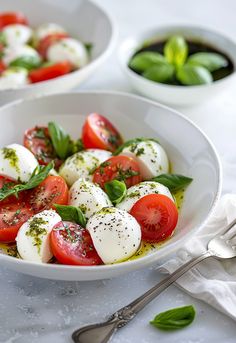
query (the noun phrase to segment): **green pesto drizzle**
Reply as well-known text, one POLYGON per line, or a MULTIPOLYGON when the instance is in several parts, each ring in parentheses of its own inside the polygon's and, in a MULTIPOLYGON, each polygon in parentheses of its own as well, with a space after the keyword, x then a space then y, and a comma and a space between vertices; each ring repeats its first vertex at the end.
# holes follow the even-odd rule
POLYGON ((42 218, 40 217, 35 217, 30 221, 29 225, 29 229, 26 233, 27 236, 31 236, 33 238, 34 242, 34 246, 36 246, 38 251, 39 254, 40 252, 42 241, 42 236, 47 234, 47 230, 41 226, 46 224, 49 223, 42 218))
POLYGON ((20 173, 19 164, 19 160, 15 150, 11 148, 4 147, 2 150, 4 159, 10 160, 9 161, 10 165, 14 168, 16 169, 17 173, 20 173))

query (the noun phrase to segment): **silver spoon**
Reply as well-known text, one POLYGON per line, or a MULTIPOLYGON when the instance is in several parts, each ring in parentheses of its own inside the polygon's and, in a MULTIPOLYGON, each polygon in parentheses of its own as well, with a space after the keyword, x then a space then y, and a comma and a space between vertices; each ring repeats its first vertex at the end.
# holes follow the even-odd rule
POLYGON ((210 257, 213 257, 219 259, 229 259, 236 256, 236 228, 233 228, 236 223, 236 219, 212 239, 208 242, 208 250, 200 256, 194 258, 186 263, 149 290, 128 305, 115 312, 107 321, 102 323, 89 325, 77 330, 71 335, 75 343, 105 343, 109 341, 114 332, 126 325, 129 322, 149 303, 154 299, 163 291, 190 269, 200 262, 210 257))

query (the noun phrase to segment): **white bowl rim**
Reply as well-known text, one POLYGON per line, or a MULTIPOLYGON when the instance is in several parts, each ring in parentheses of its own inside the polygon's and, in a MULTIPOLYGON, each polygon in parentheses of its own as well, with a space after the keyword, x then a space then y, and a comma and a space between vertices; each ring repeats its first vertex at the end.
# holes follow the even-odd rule
MULTIPOLYGON (((169 250, 173 253, 190 238, 204 227, 215 208, 221 195, 222 183, 222 168, 219 156, 212 142, 202 130, 191 120, 176 110, 157 102, 138 95, 133 94, 126 92, 104 90, 100 91, 96 90, 91 90, 87 91, 82 91, 62 92, 49 95, 40 95, 26 100, 20 99, 14 101, 5 105, 0 108, 1 111, 9 107, 13 107, 23 102, 31 102, 37 99, 55 97, 62 95, 67 95, 86 94, 91 96, 100 94, 109 96, 110 95, 126 97, 143 101, 147 103, 170 111, 187 122, 201 133, 211 148, 217 164, 217 175, 218 175, 216 195, 206 218, 189 232, 180 240, 169 244, 165 246, 166 252, 162 254, 161 259, 169 254, 169 250)), ((153 258, 156 252, 134 260, 121 262, 116 264, 87 266, 79 266, 33 262, 20 259, 0 253, 0 261, 5 261, 9 262, 22 263, 26 266, 37 266, 37 268, 46 268, 52 271, 55 270, 68 270, 76 272, 91 272, 96 269, 97 272, 108 271, 112 271, 114 270, 119 271, 123 269, 127 271, 129 267, 135 266, 141 268, 146 265, 152 264, 159 259, 157 258, 153 258)))
MULTIPOLYGON (((155 27, 151 27, 143 31, 142 31, 140 35, 133 35, 125 38, 121 43, 119 47, 119 55, 121 64, 125 71, 127 73, 134 77, 139 81, 143 80, 142 81, 152 85, 154 88, 155 86, 162 87, 168 89, 183 90, 192 89, 190 90, 198 89, 206 87, 214 87, 214 85, 222 83, 231 78, 235 76, 236 72, 236 66, 234 62, 233 65, 234 68, 232 73, 224 77, 209 84, 197 85, 172 85, 153 81, 145 78, 141 75, 138 74, 128 67, 128 61, 126 58, 124 64, 122 56, 123 48, 130 39, 137 38, 141 35, 147 33, 152 30, 153 32, 155 31, 157 35, 160 30, 175 30, 179 29, 184 30, 186 29, 199 30, 212 33, 218 36, 227 41, 236 47, 236 41, 229 37, 219 30, 212 29, 205 27, 201 25, 184 25, 172 24, 170 25, 163 25, 155 27)), ((219 53, 221 49, 219 46, 219 53)), ((136 51, 134 48, 133 53, 136 51)))

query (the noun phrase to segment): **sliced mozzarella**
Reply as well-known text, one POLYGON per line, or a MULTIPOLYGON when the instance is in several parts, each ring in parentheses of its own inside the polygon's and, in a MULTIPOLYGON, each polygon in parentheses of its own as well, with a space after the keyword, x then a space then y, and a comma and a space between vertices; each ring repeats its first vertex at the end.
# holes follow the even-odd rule
POLYGON ((143 140, 143 141, 131 144, 123 149, 120 154, 123 155, 129 156, 135 159, 139 165, 143 179, 148 180, 163 173, 167 173, 169 170, 169 164, 167 155, 165 151, 160 144, 154 141, 150 140, 143 140))
POLYGON ((7 66, 12 62, 17 59, 21 57, 32 57, 36 59, 40 60, 40 57, 37 51, 31 47, 26 45, 18 45, 16 46, 10 46, 4 49, 3 55, 2 59, 4 64, 7 66))
POLYGON ((66 181, 69 186, 70 186, 76 181, 80 178, 83 178, 89 181, 93 180, 92 179, 92 171, 102 163, 106 160, 111 157, 111 153, 105 150, 97 149, 89 149, 77 153, 68 158, 65 162, 61 167, 59 171, 59 175, 63 177, 66 181))
POLYGON ((2 33, 3 31, 4 38, 6 41, 6 45, 11 46, 22 45, 27 44, 32 37, 32 29, 29 27, 24 25, 18 24, 11 24, 13 25, 9 25, 3 28, 2 33))
POLYGON ((34 170, 38 166, 38 162, 32 153, 28 149, 23 146, 19 144, 12 144, 0 149, 0 175, 6 176, 15 180, 19 180, 22 182, 27 182, 31 176, 34 170))
POLYGON ((125 260, 132 256, 139 248, 141 240, 141 230, 139 225, 135 218, 125 211, 112 207, 107 207, 94 214, 89 220, 86 227, 90 233, 93 243, 98 254, 104 263, 107 264, 118 262, 125 260))
POLYGON ((29 83, 28 78, 28 71, 25 69, 23 68, 13 67, 6 70, 1 74, 0 81, 0 90, 13 89, 21 87, 26 85, 29 83))
POLYGON ((88 63, 88 54, 86 49, 82 43, 72 38, 65 38, 51 45, 47 51, 47 59, 52 62, 58 62, 67 60, 68 61, 76 68, 80 68, 84 66, 88 63))
POLYGON ((128 212, 129 212, 135 203, 144 196, 150 194, 162 194, 168 196, 171 200, 175 201, 174 200, 168 188, 165 186, 157 182, 151 181, 145 181, 140 183, 129 188, 127 191, 126 197, 118 204, 117 203, 117 207, 128 212))
POLYGON ((113 206, 107 195, 99 186, 91 182, 82 179, 78 179, 73 185, 70 190, 69 197, 69 204, 80 208, 84 214, 87 219, 92 215, 100 210, 104 207, 113 206))
POLYGON ((53 210, 46 210, 42 212, 35 215, 22 225, 18 232, 16 239, 17 245, 17 249, 22 259, 28 260, 29 261, 42 262, 46 263, 51 259, 53 255, 51 251, 50 244, 50 233, 52 229, 57 223, 61 221, 61 217, 53 210))
POLYGON ((64 33, 66 33, 66 30, 61 26, 55 23, 47 23, 40 25, 35 31, 35 37, 37 40, 41 40, 47 36, 51 34, 64 33))

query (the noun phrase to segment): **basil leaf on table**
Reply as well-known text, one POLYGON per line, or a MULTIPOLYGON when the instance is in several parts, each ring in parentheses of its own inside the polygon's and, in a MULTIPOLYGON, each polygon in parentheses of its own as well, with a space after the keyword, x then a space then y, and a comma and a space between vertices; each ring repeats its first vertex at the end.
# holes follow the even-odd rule
POLYGON ((209 84, 213 82, 213 79, 211 73, 205 68, 201 66, 191 65, 186 64, 178 69, 176 75, 177 78, 182 84, 187 85, 198 85, 209 84))
POLYGON ((36 167, 28 182, 24 184, 18 184, 10 188, 5 187, 0 190, 0 201, 6 198, 11 195, 16 195, 14 196, 18 197, 19 192, 27 190, 34 188, 40 184, 48 175, 50 171, 54 166, 54 162, 50 162, 47 166, 40 166, 36 167))
POLYGON ((56 209, 57 213, 61 216, 62 220, 67 221, 71 221, 76 223, 84 227, 86 226, 86 219, 83 213, 80 208, 73 206, 68 205, 64 205, 54 204, 54 206, 56 209))
POLYGON ((181 66, 185 63, 188 53, 188 46, 184 38, 184 37, 177 35, 170 37, 167 41, 164 47, 164 55, 169 63, 174 65, 177 66, 181 66))
POLYGON ((187 63, 193 65, 198 65, 204 67, 210 71, 211 72, 212 72, 221 68, 229 66, 228 65, 228 60, 223 56, 217 53, 210 53, 204 52, 200 52, 192 55, 188 58, 187 63))
POLYGON ((23 57, 19 57, 13 61, 8 65, 11 67, 19 67, 27 69, 29 71, 33 69, 37 68, 40 66, 41 62, 39 58, 35 56, 21 56, 23 57))
POLYGON ((170 81, 172 78, 173 80, 175 70, 174 66, 168 63, 162 63, 164 64, 155 65, 149 68, 142 74, 145 78, 153 81, 158 82, 164 83, 170 81))
POLYGON ((194 307, 191 305, 187 306, 172 309, 161 313, 156 316, 155 317, 150 323, 152 325, 159 329, 167 331, 176 330, 181 329, 189 325, 193 322, 196 313, 194 307))
POLYGON ((162 174, 158 176, 153 178, 152 181, 155 181, 160 183, 167 187, 171 192, 175 192, 189 185, 193 180, 192 178, 188 177, 178 174, 162 174))
POLYGON ((106 182, 104 188, 105 186, 105 191, 113 204, 118 204, 122 201, 126 194, 127 190, 125 183, 123 181, 113 180, 112 181, 106 182))
POLYGON ((167 62, 164 56, 159 53, 150 51, 144 51, 146 52, 141 52, 134 56, 129 63, 129 67, 138 72, 143 72, 147 70, 149 68, 154 65, 162 63, 167 63, 167 62))

